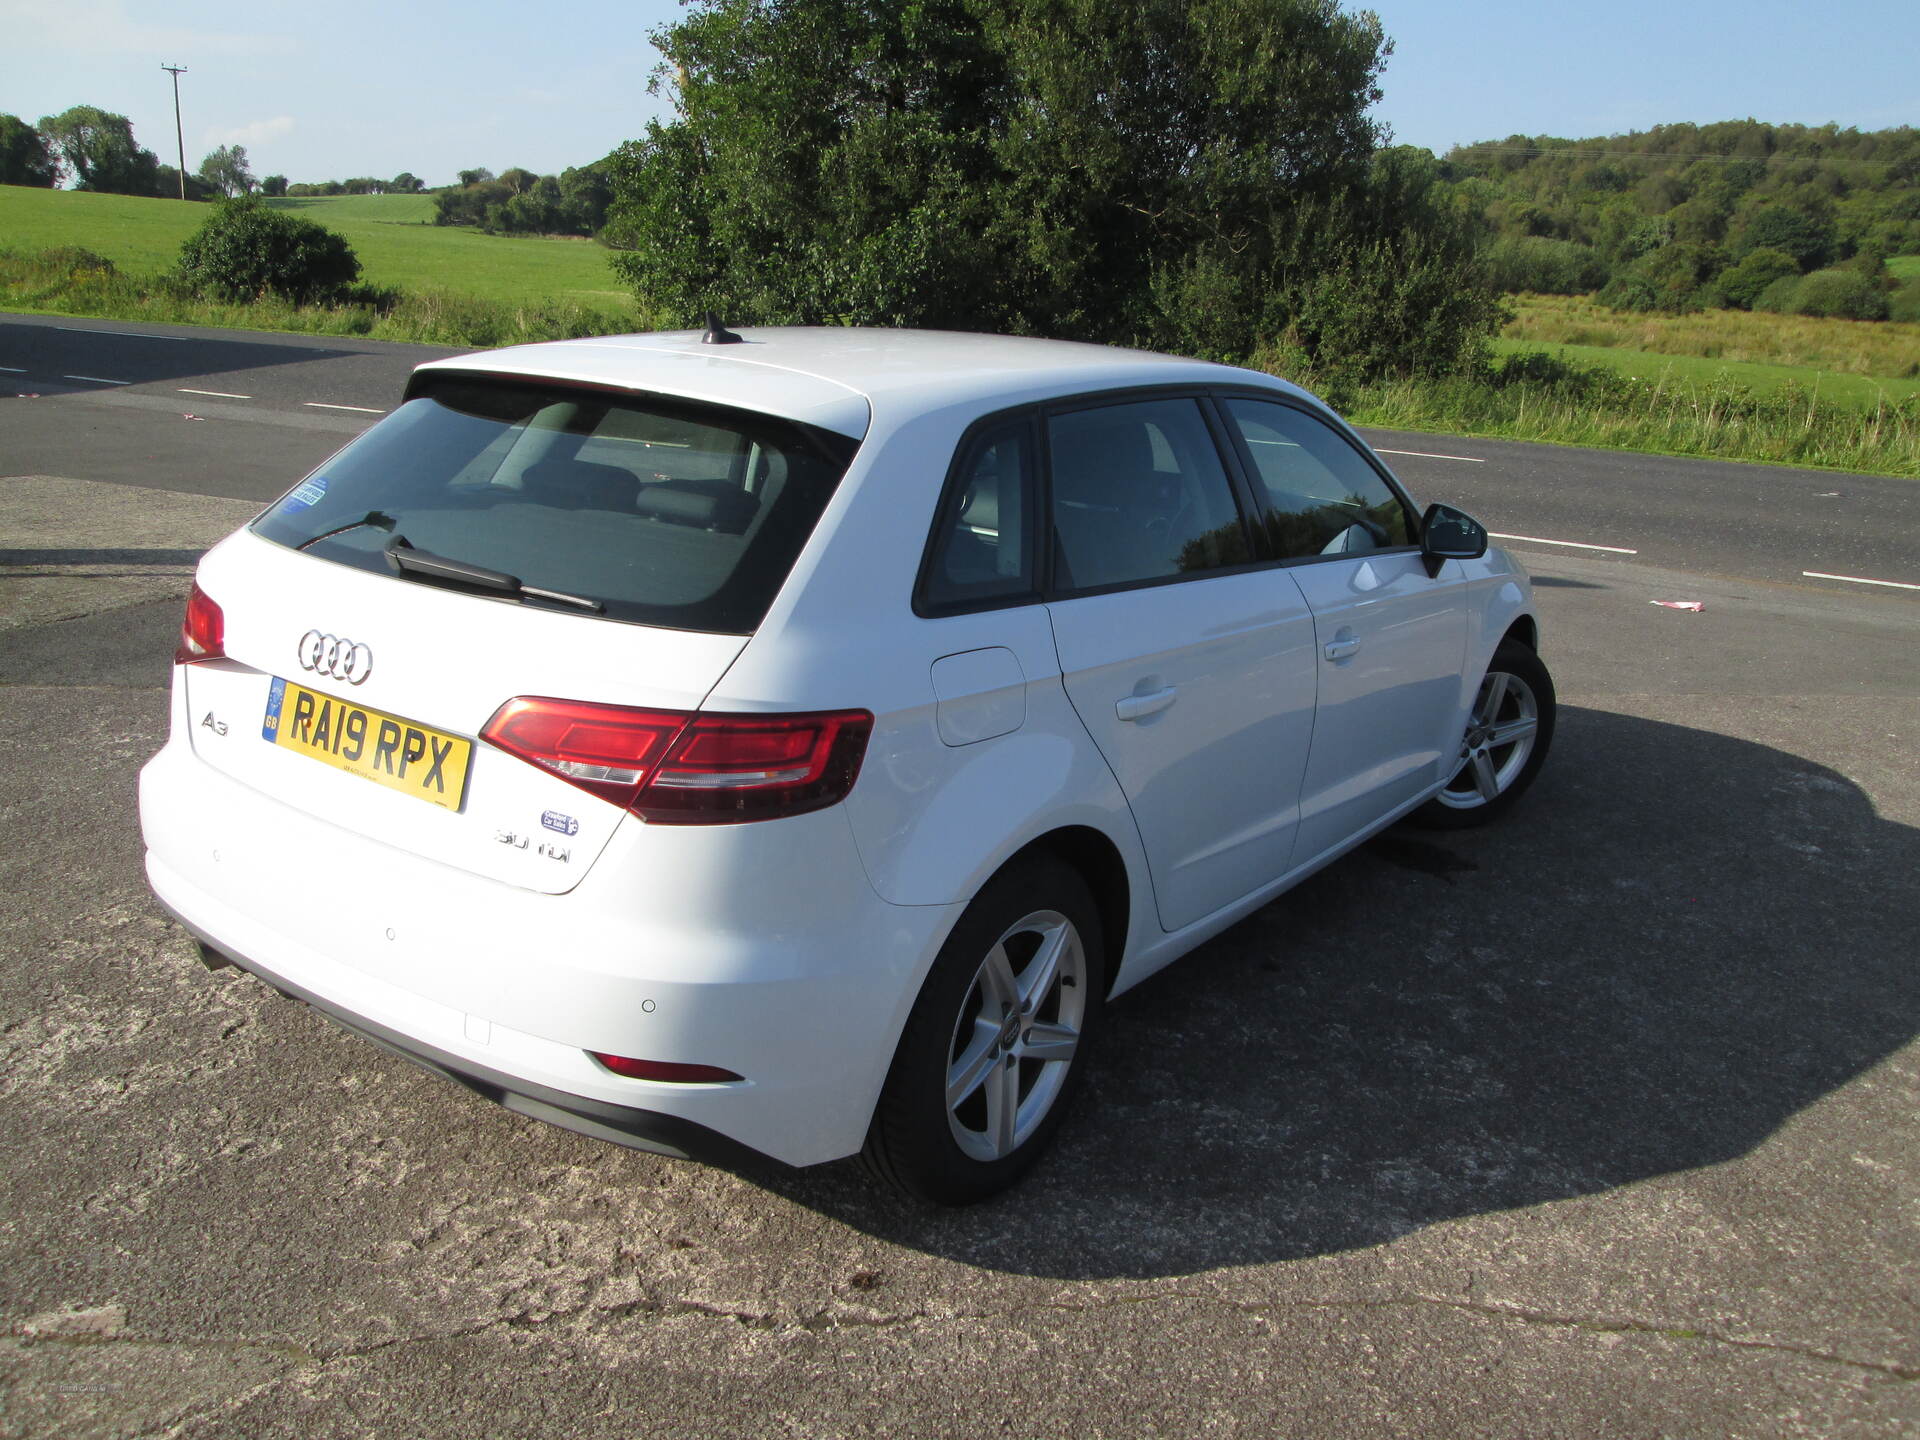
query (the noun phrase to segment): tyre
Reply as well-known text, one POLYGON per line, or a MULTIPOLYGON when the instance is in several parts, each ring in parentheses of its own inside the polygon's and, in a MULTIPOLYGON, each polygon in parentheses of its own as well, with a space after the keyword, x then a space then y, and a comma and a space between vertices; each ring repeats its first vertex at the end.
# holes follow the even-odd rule
POLYGON ((1084 879, 1062 860, 1043 854, 1022 861, 987 884, 963 914, 937 957, 908 1019, 870 1128, 863 1159, 879 1177, 914 1197, 956 1206, 983 1200, 1016 1182, 1043 1152, 1061 1121, 1085 1066, 1086 1045, 1097 1025, 1105 990, 1105 960, 1099 915, 1084 879))
POLYGON ((1533 650, 1519 641, 1507 638, 1498 647, 1468 717, 1456 771, 1445 787, 1409 817, 1415 824, 1434 829, 1459 829, 1486 823, 1500 817, 1532 783, 1549 750, 1555 726, 1556 702, 1551 675, 1533 650))

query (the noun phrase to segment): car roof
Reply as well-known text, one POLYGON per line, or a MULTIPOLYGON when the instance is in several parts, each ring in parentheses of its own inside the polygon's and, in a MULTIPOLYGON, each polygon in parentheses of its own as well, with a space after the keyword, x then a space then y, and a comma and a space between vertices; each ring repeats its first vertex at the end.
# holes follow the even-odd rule
POLYGON ((511 347, 427 363, 417 370, 495 373, 667 393, 774 414, 859 438, 866 434, 873 409, 915 413, 973 401, 993 408, 1113 388, 1162 384, 1252 384, 1311 399, 1298 387, 1266 374, 1213 363, 1085 343, 955 332, 847 327, 742 328, 740 344, 706 345, 699 330, 619 335, 511 347))

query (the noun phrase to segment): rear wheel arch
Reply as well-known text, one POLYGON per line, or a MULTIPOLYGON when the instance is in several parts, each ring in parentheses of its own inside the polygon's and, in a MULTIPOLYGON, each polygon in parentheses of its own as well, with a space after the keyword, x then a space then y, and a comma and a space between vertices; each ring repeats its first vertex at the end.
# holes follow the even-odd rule
POLYGON ((1022 850, 1021 856, 1040 848, 1049 851, 1076 870, 1086 883, 1100 914, 1104 949, 1106 953, 1105 990, 1110 994, 1125 951, 1129 931, 1131 887, 1124 859, 1114 842, 1099 830, 1084 826, 1071 826, 1042 835, 1022 850))
POLYGON ((1033 838, 1001 863, 980 888, 1007 872, 1021 867, 1038 853, 1050 854, 1077 872, 1088 887, 1100 917, 1105 960, 1105 991, 1111 993, 1129 935, 1132 886, 1122 853, 1111 838, 1092 826, 1076 825, 1062 827, 1033 838))

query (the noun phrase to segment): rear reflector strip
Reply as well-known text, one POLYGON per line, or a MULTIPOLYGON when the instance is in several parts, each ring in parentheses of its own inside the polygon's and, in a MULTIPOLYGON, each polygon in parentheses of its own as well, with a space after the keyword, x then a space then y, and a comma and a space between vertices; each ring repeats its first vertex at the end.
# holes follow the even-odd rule
POLYGON ((625 1077, 669 1083, 725 1083, 742 1081, 743 1076, 720 1067, 697 1064, 654 1061, 594 1052, 586 1052, 595 1060, 610 1071, 625 1077))

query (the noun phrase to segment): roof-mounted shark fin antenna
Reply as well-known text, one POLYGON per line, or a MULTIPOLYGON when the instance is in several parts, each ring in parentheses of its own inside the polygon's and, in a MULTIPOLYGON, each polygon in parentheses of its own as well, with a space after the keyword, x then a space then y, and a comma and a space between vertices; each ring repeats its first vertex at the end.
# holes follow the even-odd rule
POLYGON ((725 328, 716 312, 708 311, 705 314, 705 332, 701 338, 702 343, 713 345, 743 343, 743 337, 725 328))

